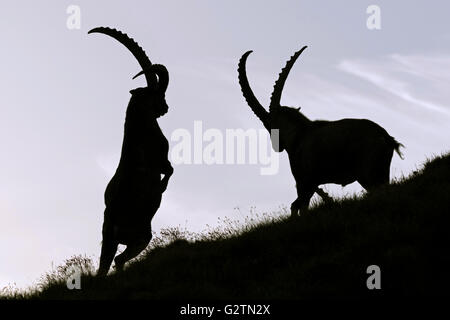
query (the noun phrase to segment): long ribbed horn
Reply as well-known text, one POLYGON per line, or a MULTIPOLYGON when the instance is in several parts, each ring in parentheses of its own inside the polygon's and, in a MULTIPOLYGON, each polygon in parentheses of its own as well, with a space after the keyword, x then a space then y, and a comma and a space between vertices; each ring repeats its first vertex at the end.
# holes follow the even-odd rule
MULTIPOLYGON (((152 64, 145 52, 134 39, 130 38, 127 34, 121 32, 121 31, 107 27, 98 27, 90 30, 87 34, 96 33, 102 33, 112 37, 124 45, 133 55, 137 60, 143 70, 148 69, 152 64)), ((146 73, 145 75, 148 87, 156 85, 156 75, 154 74, 146 73)))
POLYGON ((286 65, 282 70, 279 75, 278 79, 275 83, 273 91, 270 102, 269 111, 270 112, 276 108, 280 106, 281 95, 287 78, 290 71, 296 60, 307 47, 308 46, 304 46, 304 47, 295 53, 286 64, 286 65))
POLYGON ((169 80, 169 74, 166 67, 164 65, 158 64, 154 64, 150 68, 141 71, 132 78, 134 79, 143 74, 149 74, 147 73, 154 75, 156 74, 158 78, 157 90, 161 92, 165 92, 168 86, 169 80))
POLYGON ((262 122, 265 128, 270 131, 269 114, 259 102, 255 96, 249 84, 246 73, 246 61, 248 57, 253 51, 250 50, 243 54, 239 62, 238 67, 238 78, 242 93, 248 104, 254 113, 262 122))

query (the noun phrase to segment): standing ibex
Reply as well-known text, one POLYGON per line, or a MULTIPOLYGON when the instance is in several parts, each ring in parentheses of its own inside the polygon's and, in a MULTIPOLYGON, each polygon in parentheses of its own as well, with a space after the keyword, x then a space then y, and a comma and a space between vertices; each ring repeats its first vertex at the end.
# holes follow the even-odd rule
POLYGON ((304 50, 306 46, 293 55, 282 70, 274 86, 270 101, 269 112, 260 104, 250 88, 246 74, 246 59, 252 51, 246 52, 240 59, 238 67, 239 81, 242 92, 248 104, 257 117, 261 120, 267 130, 279 129, 279 146, 274 145, 274 150, 280 152, 286 149, 289 159, 292 173, 296 182, 297 192, 297 198, 291 205, 291 216, 296 216, 299 212, 307 209, 311 198, 315 192, 322 191, 317 187, 322 184, 335 183, 344 186, 357 180, 362 187, 369 191, 380 185, 389 183, 390 165, 394 149, 402 159, 399 149, 402 145, 387 133, 385 129, 370 120, 362 119, 344 119, 336 121, 311 121, 297 109, 280 105, 282 91, 289 72, 296 60, 304 50))
POLYGON ((152 64, 143 49, 132 39, 125 34, 114 29, 101 27, 92 29, 89 33, 102 33, 110 36, 122 43, 136 58, 142 69, 135 77, 144 74, 147 82, 147 87, 130 90, 131 96, 126 113, 124 136, 120 161, 115 174, 107 186, 105 193, 105 204, 104 221, 102 233, 103 239, 98 275, 106 275, 109 269, 113 259, 118 270, 122 270, 125 263, 136 256, 146 248, 152 237, 151 228, 151 220, 160 206, 162 195, 166 188, 173 169, 168 159, 168 142, 158 125, 157 118, 165 114, 168 110, 165 95, 169 79, 168 70, 162 65, 152 64), (128 245, 123 253, 114 258, 119 244, 128 245), (163 173, 165 178, 160 179, 163 173))

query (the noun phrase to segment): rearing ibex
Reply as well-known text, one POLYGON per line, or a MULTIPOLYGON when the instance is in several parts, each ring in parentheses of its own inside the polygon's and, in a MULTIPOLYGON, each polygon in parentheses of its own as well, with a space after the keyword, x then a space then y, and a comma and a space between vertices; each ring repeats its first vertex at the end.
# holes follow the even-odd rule
POLYGON ((139 63, 142 69, 135 77, 144 74, 147 82, 147 87, 130 90, 131 96, 126 113, 124 136, 120 161, 115 174, 107 186, 105 193, 105 204, 104 221, 102 233, 103 239, 98 275, 106 275, 109 269, 113 258, 117 269, 121 270, 126 262, 135 257, 146 248, 152 237, 151 228, 151 220, 160 206, 162 194, 166 188, 173 169, 168 159, 168 153, 169 145, 158 124, 157 119, 168 111, 165 95, 169 79, 168 70, 162 65, 152 64, 143 49, 132 39, 125 34, 115 29, 100 27, 92 29, 88 33, 102 33, 110 36, 122 43, 132 53, 139 63), (114 259, 117 250, 119 244, 128 245, 124 251, 114 259), (163 173, 165 178, 160 179, 163 173))
POLYGON ((286 80, 290 71, 296 60, 304 50, 306 46, 293 55, 282 70, 274 86, 270 101, 269 112, 260 104, 250 88, 246 74, 246 61, 251 51, 246 52, 240 59, 238 67, 239 82, 244 96, 249 106, 270 133, 272 129, 279 129, 279 146, 273 145, 275 151, 281 152, 287 150, 292 173, 296 182, 297 192, 297 199, 291 204, 291 215, 296 216, 299 212, 307 209, 311 198, 315 192, 322 191, 317 187, 322 184, 335 183, 344 186, 357 180, 362 187, 369 191, 380 185, 389 183, 390 165, 394 149, 402 159, 399 149, 402 145, 387 133, 381 126, 367 119, 344 119, 336 121, 311 121, 297 109, 280 105, 281 94, 286 80))

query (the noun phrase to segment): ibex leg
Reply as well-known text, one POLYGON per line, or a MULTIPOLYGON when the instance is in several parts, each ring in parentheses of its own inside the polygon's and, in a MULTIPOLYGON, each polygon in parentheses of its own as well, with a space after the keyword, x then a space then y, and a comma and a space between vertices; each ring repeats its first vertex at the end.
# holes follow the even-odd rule
POLYGON ((117 271, 122 271, 125 263, 139 255, 147 246, 149 243, 152 237, 152 236, 150 232, 149 236, 139 241, 134 242, 127 245, 126 249, 119 255, 114 259, 115 265, 117 271))
POLYGON ((108 272, 115 255, 118 247, 118 243, 114 236, 114 227, 112 222, 110 216, 106 208, 105 215, 102 232, 103 239, 102 244, 99 268, 97 274, 99 276, 105 276, 108 272))
POLYGON ((298 197, 291 205, 291 217, 295 217, 299 215, 300 213, 304 213, 307 212, 309 205, 310 200, 314 193, 317 188, 317 186, 315 187, 297 187, 297 191, 298 197))

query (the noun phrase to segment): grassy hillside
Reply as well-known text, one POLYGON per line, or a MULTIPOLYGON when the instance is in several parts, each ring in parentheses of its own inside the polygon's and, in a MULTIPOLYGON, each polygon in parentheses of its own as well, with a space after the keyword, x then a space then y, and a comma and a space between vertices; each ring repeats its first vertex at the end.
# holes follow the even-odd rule
POLYGON ((372 194, 357 198, 340 200, 332 203, 320 204, 294 221, 284 218, 269 219, 264 223, 243 229, 239 232, 213 232, 196 241, 177 240, 167 245, 158 245, 132 264, 121 274, 112 274, 103 280, 90 276, 84 276, 81 281, 82 290, 68 290, 64 282, 50 277, 41 291, 24 297, 38 299, 109 299, 113 298, 168 299, 204 298, 211 299, 291 299, 325 297, 331 298, 384 296, 388 297, 444 294, 450 283, 447 270, 450 260, 449 240, 450 188, 450 154, 426 163, 423 169, 415 173, 411 177, 382 188, 372 194), (374 264, 381 268, 381 290, 367 290, 367 267, 374 264))

